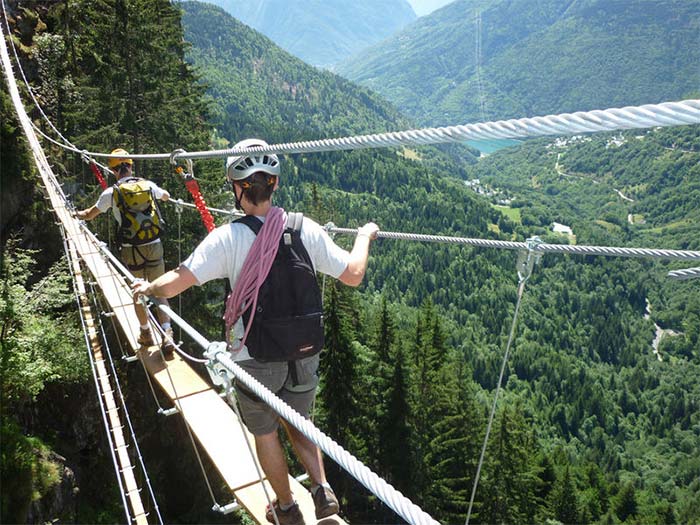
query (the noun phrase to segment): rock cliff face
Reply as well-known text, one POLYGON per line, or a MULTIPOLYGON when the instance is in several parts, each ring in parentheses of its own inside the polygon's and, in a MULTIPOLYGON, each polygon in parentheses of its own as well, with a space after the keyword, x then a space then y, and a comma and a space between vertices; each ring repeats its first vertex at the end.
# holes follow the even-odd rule
POLYGON ((48 494, 31 504, 27 517, 27 523, 48 523, 54 521, 58 516, 61 521, 68 523, 77 523, 77 515, 79 490, 73 470, 66 463, 66 459, 52 451, 46 459, 59 471, 60 481, 49 490, 48 494))

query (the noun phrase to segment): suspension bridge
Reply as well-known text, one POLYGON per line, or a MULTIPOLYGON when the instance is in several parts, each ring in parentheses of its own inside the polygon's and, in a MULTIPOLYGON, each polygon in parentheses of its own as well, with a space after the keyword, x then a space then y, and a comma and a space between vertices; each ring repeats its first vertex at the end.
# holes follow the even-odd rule
MULTIPOLYGON (((109 154, 78 149, 51 125, 63 142, 50 138, 33 125, 24 108, 3 34, 0 44, 3 71, 17 115, 30 147, 48 201, 57 218, 74 283, 94 379, 127 521, 138 523, 164 523, 135 437, 102 324, 103 310, 119 329, 128 346, 124 361, 140 361, 152 388, 156 385, 171 404, 170 408, 159 407, 160 414, 181 416, 201 466, 200 449, 205 452, 231 492, 232 501, 218 503, 203 466, 202 470, 212 501, 212 509, 225 514, 242 506, 258 523, 266 523, 264 507, 272 501, 272 491, 263 476, 249 435, 238 414, 231 384, 235 378, 256 394, 409 524, 433 524, 438 523, 425 512, 247 374, 231 358, 224 343, 207 339, 167 306, 159 305, 203 350, 203 359, 188 355, 181 349, 169 360, 159 351, 163 333, 151 317, 156 334, 155 346, 144 348, 137 343, 139 323, 135 316, 130 286, 135 278, 75 216, 73 206, 60 185, 43 150, 37 133, 55 144, 86 159, 109 158, 109 154), (204 381, 194 367, 204 365, 211 381, 204 381), (134 471, 142 470, 143 486, 139 486, 134 471), (136 453, 127 453, 128 439, 135 445, 136 453), (100 300, 92 291, 99 288, 100 300)), ((136 159, 188 160, 231 156, 253 152, 276 153, 307 153, 492 139, 515 138, 694 124, 700 123, 700 99, 687 101, 513 120, 281 144, 260 147, 191 152, 179 149, 172 152, 130 155, 136 159)), ((486 248, 518 251, 517 269, 519 280, 517 301, 486 432, 467 517, 469 521, 493 418, 525 285, 541 255, 549 253, 700 261, 700 251, 623 247, 551 245, 534 238, 518 242, 379 231, 379 237, 403 241, 451 243, 486 248)), ((289 478, 307 523, 316 523, 313 503, 307 490, 295 478, 289 478)), ((669 277, 686 280, 700 276, 700 267, 669 272, 669 277)), ((326 224, 329 233, 351 234, 357 231, 326 224)), ((323 524, 342 523, 341 517, 333 516, 323 524)), ((209 208, 216 213, 230 212, 209 208)), ((180 206, 195 206, 180 202, 180 206)))

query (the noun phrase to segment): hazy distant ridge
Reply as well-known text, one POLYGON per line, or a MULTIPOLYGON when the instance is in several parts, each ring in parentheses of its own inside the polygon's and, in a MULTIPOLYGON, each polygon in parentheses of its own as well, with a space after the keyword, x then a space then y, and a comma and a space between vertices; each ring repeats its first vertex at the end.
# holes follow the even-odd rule
POLYGON ((325 67, 330 67, 394 33, 416 19, 416 15, 407 0, 354 0, 350 2, 343 0, 209 0, 241 21, 266 35, 281 47, 310 64, 325 67))
POLYGON ((339 66, 340 73, 381 93, 414 117, 429 124, 453 124, 484 119, 509 118, 682 99, 700 88, 700 0, 579 0, 573 3, 554 0, 458 0, 452 4, 418 20, 396 35, 339 66), (477 32, 479 11, 482 31, 477 32), (481 53, 476 53, 480 34, 481 53))

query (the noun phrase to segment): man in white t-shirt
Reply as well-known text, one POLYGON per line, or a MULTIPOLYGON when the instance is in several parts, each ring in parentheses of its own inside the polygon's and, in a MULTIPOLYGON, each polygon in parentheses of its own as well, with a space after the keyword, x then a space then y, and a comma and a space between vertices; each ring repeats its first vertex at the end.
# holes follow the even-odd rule
MULTIPOLYGON (((277 497, 273 504, 275 513, 281 525, 300 525, 305 521, 290 489, 287 464, 278 434, 280 420, 313 484, 311 488, 318 520, 339 512, 338 500, 327 482, 320 449, 295 428, 284 421, 268 406, 237 381, 236 386, 241 413, 248 429, 255 437, 257 451, 263 469, 277 497)), ((201 285, 213 279, 228 278, 233 290, 240 275, 241 269, 256 236, 249 227, 240 222, 233 222, 213 230, 178 269, 168 272, 152 283, 142 282, 134 285, 135 298, 142 294, 158 297, 172 297, 194 285, 201 285)), ((348 252, 335 244, 324 229, 311 219, 304 217, 300 235, 315 270, 333 277, 350 286, 357 286, 362 282, 367 266, 370 242, 377 237, 378 226, 371 222, 359 228, 352 250, 348 252)), ((303 416, 308 418, 318 382, 319 354, 295 362, 295 372, 290 371, 289 362, 262 362, 250 357, 244 346, 232 356, 239 365, 303 416)), ((279 184, 280 165, 276 154, 252 154, 227 158, 227 174, 239 208, 263 221, 272 207, 272 194, 279 184)), ((244 148, 268 145, 263 140, 249 139, 235 145, 244 148)), ((234 325, 231 339, 241 339, 244 331, 242 319, 234 325)), ((274 523, 273 511, 268 508, 267 519, 274 523)))
MULTIPOLYGON (((141 279, 154 280, 164 274, 163 248, 158 233, 148 232, 153 236, 153 240, 147 239, 137 242, 119 239, 119 255, 121 260, 134 276, 141 279)), ((166 201, 170 198, 169 192, 161 188, 151 181, 137 178, 132 174, 133 162, 126 150, 119 148, 112 151, 112 155, 120 156, 108 158, 108 166, 117 179, 117 185, 130 180, 139 181, 143 188, 150 191, 154 199, 166 201)), ((111 208, 115 219, 120 230, 122 225, 122 213, 115 203, 115 186, 110 186, 101 193, 95 205, 75 213, 79 219, 90 221, 102 213, 106 212, 111 208)), ((154 342, 148 319, 147 313, 142 305, 135 302, 135 311, 140 324, 140 334, 137 342, 144 346, 152 346, 154 342)), ((166 356, 171 354, 174 350, 173 334, 169 317, 158 309, 157 316, 165 335, 163 339, 162 349, 166 356)), ((161 303, 168 305, 167 300, 163 299, 161 303)))

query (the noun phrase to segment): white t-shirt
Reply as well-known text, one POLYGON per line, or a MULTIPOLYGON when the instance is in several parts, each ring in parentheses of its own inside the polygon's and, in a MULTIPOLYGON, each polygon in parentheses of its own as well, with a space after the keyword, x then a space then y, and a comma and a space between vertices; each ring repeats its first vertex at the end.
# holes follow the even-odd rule
MULTIPOLYGON (((247 255, 256 237, 255 233, 245 224, 233 222, 217 228, 208 235, 182 264, 192 272, 200 285, 214 279, 228 278, 232 289, 234 289, 247 255)), ((335 244, 324 229, 318 223, 304 216, 301 232, 301 240, 309 255, 315 271, 337 278, 345 271, 349 262, 349 253, 335 244)), ((244 333, 243 321, 239 319, 235 324, 232 331, 232 341, 241 339, 244 333)), ((238 360, 251 359, 245 347, 232 358, 238 360)), ((265 217, 257 217, 263 221, 265 217)))
MULTIPOLYGON (((113 201, 113 195, 114 187, 112 185, 102 192, 97 201, 95 206, 103 213, 112 208, 113 215, 118 225, 121 225, 121 215, 116 207, 112 207, 113 201)), ((151 181, 143 180, 153 193, 153 198, 160 200, 168 192, 161 188, 151 181)), ((160 242, 160 238, 156 240, 145 244, 154 244, 160 242)))

